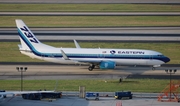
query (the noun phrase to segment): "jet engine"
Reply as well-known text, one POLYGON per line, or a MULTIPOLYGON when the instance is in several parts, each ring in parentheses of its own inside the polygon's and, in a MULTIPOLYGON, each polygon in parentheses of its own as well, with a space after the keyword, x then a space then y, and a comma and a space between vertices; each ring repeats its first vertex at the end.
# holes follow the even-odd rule
POLYGON ((114 69, 116 67, 116 63, 112 61, 102 61, 99 66, 100 66, 100 69, 114 69))

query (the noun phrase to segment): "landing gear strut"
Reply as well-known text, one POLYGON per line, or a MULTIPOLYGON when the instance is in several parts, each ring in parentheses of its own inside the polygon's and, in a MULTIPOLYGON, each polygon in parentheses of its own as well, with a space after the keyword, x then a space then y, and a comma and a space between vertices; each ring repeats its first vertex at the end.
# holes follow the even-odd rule
POLYGON ((95 65, 90 65, 88 69, 90 71, 92 71, 95 67, 95 65))

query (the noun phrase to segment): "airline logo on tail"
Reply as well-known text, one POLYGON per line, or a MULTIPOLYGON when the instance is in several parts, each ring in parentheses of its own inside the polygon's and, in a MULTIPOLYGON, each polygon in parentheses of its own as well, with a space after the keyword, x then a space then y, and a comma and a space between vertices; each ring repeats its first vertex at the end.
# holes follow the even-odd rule
POLYGON ((23 33, 24 31, 24 35, 26 35, 26 36, 29 40, 31 42, 36 43, 40 43, 38 41, 28 29, 26 26, 23 26, 23 28, 20 28, 23 33))

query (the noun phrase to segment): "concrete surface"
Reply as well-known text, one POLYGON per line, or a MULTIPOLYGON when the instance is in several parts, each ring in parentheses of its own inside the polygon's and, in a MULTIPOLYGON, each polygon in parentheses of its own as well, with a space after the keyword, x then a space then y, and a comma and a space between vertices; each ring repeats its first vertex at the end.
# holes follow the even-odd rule
POLYGON ((143 67, 123 66, 119 66, 115 68, 117 69, 111 70, 107 70, 95 69, 92 71, 88 71, 88 66, 70 65, 0 65, 0 80, 19 79, 21 73, 16 70, 16 67, 28 67, 28 69, 27 71, 23 73, 23 78, 28 80, 33 79, 77 79, 119 79, 120 77, 127 78, 125 77, 131 78, 136 77, 140 78, 144 77, 148 78, 152 77, 156 78, 169 79, 169 74, 165 73, 165 69, 177 69, 177 71, 173 76, 172 78, 176 78, 176 79, 180 78, 180 67, 159 67, 154 71, 150 68, 152 67, 143 67))
MULTIPOLYGON (((179 70, 180 69, 180 67, 159 67, 156 71, 152 71, 150 67, 137 67, 119 66, 114 70, 106 70, 94 69, 94 71, 88 71, 87 68, 89 66, 85 66, 59 65, 0 65, 0 80, 19 79, 20 79, 20 74, 21 73, 17 72, 16 67, 28 67, 28 71, 24 73, 24 79, 84 79, 91 78, 110 79, 119 78, 120 76, 124 76, 126 77, 130 75, 149 75, 147 76, 148 78, 151 74, 153 76, 158 75, 162 76, 163 75, 169 77, 164 71, 164 69, 168 68, 175 69, 175 68, 179 70)), ((63 92, 63 97, 59 99, 50 102, 46 100, 41 101, 35 100, 25 100, 20 96, 13 97, 9 96, 6 98, 1 102, 0 101, 0 106, 53 106, 104 106, 118 106, 117 104, 121 102, 122 102, 122 106, 179 106, 180 104, 176 102, 158 102, 156 96, 157 98, 157 94, 148 94, 150 93, 145 94, 146 97, 148 95, 149 98, 143 98, 144 94, 140 94, 138 93, 134 95, 135 97, 131 100, 116 100, 112 97, 100 97, 100 101, 88 100, 88 101, 84 99, 78 97, 74 95, 69 95, 69 93, 67 92, 63 92)), ((179 71, 176 74, 179 78, 180 73, 179 71)))
POLYGON ((145 3, 156 4, 179 4, 180 2, 179 0, 12 0, 14 1, 10 0, 0 0, 0 3, 57 3, 55 4, 60 3, 62 4, 63 3, 67 4, 65 3, 69 3, 73 4, 73 3, 77 4, 75 3, 80 4, 78 3, 82 4, 95 3, 95 4, 114 3, 124 3, 128 4, 128 3, 132 4, 135 3, 142 4, 140 3, 145 4, 145 3))
POLYGON ((51 101, 53 102, 35 100, 23 100, 22 97, 18 96, 13 98, 9 97, 5 99, 1 102, 0 106, 32 106, 121 106, 116 104, 122 102, 122 106, 179 106, 180 104, 180 103, 174 102, 158 102, 157 99, 151 99, 135 98, 131 100, 117 100, 111 97, 101 97, 99 101, 90 100, 86 100, 81 98, 75 97, 63 97, 59 99, 55 100, 51 101))
POLYGON ((180 12, 0 12, 0 16, 180 16, 180 12))

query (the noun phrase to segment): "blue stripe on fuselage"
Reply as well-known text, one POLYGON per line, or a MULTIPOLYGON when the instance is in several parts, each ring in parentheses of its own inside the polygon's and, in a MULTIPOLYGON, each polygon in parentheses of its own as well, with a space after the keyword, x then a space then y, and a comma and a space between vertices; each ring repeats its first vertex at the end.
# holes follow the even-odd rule
MULTIPOLYGON (((148 55, 134 55, 136 56, 132 55, 126 55, 128 56, 124 55, 111 55, 107 54, 109 55, 105 55, 101 58, 116 59, 155 59, 160 60, 165 62, 166 60, 167 62, 167 57, 163 56, 164 57, 159 57, 156 55, 152 55, 151 57, 148 55)), ((19 35, 22 39, 27 45, 35 55, 42 57, 42 56, 45 57, 52 57, 50 58, 54 57, 58 57, 61 58, 62 56, 62 54, 60 53, 53 53, 55 54, 51 53, 42 53, 36 50, 29 40, 27 39, 21 31, 19 28, 18 31, 19 35)), ((83 56, 80 54, 72 55, 74 54, 68 55, 68 54, 66 55, 70 58, 99 58, 98 55, 99 54, 92 55, 92 53, 90 57, 89 54, 85 55, 84 53, 83 56)))

